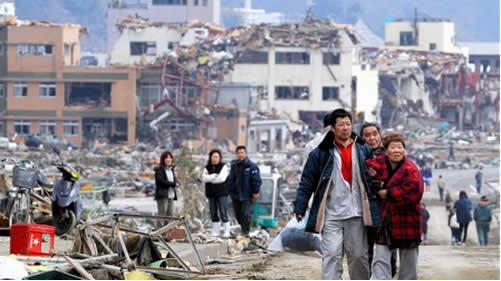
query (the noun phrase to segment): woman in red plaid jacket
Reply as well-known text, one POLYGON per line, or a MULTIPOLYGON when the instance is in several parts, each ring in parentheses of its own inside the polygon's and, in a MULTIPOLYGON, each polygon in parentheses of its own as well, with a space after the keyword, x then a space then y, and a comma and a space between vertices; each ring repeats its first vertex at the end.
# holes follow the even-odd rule
POLYGON ((371 279, 386 280, 392 279, 391 272, 391 257, 392 249, 399 248, 400 265, 399 276, 400 280, 408 279, 417 280, 418 247, 421 241, 422 228, 421 223, 420 203, 423 192, 423 184, 420 172, 416 165, 405 156, 405 141, 401 133, 391 133, 383 138, 383 144, 387 154, 367 161, 371 176, 383 182, 383 186, 377 193, 380 199, 383 226, 378 228, 375 251, 373 262, 371 279))

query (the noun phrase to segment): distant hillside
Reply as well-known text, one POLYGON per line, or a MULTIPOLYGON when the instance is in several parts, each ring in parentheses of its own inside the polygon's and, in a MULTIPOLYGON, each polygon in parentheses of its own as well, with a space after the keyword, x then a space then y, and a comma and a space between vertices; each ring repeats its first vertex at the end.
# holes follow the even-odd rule
MULTIPOLYGON (((340 23, 354 23, 360 16, 379 36, 384 37, 384 23, 387 18, 400 18, 411 19, 414 13, 414 8, 417 7, 419 14, 434 17, 448 18, 456 22, 457 41, 499 41, 499 30, 500 26, 499 13, 499 0, 407 0, 403 1, 385 0, 376 0, 372 1, 364 0, 253 0, 253 8, 265 9, 270 12, 283 12, 290 18, 298 19, 303 17, 306 10, 306 2, 314 2, 313 10, 316 17, 328 17, 340 23)), ((20 19, 45 20, 61 23, 67 22, 78 23, 87 27, 91 34, 82 40, 82 49, 95 51, 104 50, 106 33, 104 17, 108 0, 15 0, 17 14, 20 19)), ((226 10, 237 7, 243 7, 244 0, 220 0, 224 15, 226 10)), ((238 24, 238 20, 235 16, 223 16, 224 23, 228 25, 238 24)))

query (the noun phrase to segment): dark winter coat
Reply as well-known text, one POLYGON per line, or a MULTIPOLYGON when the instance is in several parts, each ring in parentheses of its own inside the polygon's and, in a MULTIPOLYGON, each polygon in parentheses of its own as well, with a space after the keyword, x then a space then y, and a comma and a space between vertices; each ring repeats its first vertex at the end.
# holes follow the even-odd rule
POLYGON ((459 200, 457 200, 454 206, 456 209, 457 222, 461 224, 463 224, 468 223, 472 221, 472 213, 471 215, 472 208, 472 204, 470 200, 465 196, 461 195, 459 200))
MULTIPOLYGON (((325 206, 326 196, 324 196, 333 171, 334 163, 334 134, 330 131, 316 149, 311 151, 306 162, 297 191, 294 213, 304 215, 306 211, 310 197, 314 194, 313 202, 306 226, 305 231, 310 232, 318 233, 322 231, 325 210, 320 212, 321 205, 325 206)), ((365 161, 371 154, 371 148, 353 133, 352 137, 355 141, 354 146, 357 150, 358 161, 360 174, 362 181, 361 191, 364 225, 369 226, 378 226, 381 222, 377 202, 370 204, 369 197, 374 194, 368 189, 369 185, 367 176, 368 172, 365 161)))
POLYGON ((428 227, 428 221, 430 217, 429 211, 423 208, 421 209, 422 221, 422 231, 423 233, 427 233, 428 227))
MULTIPOLYGON (((422 220, 420 203, 424 188, 421 173, 415 164, 406 157, 392 173, 389 161, 385 155, 381 155, 374 159, 367 160, 368 166, 373 168, 377 173, 376 178, 383 181, 387 190, 387 198, 381 201, 381 213, 383 221, 391 220, 391 239, 394 245, 408 245, 415 241, 420 241, 422 230, 421 226, 422 220)), ((380 226, 378 233, 385 231, 380 226)))
MULTIPOLYGON (((205 193, 208 198, 215 197, 226 196, 229 194, 227 182, 226 181, 221 183, 215 184, 216 183, 206 182, 205 185, 205 193)), ((225 165, 225 163, 221 162, 217 165, 210 164, 206 165, 205 169, 207 169, 208 174, 219 174, 225 165)))
POLYGON ((228 178, 228 187, 232 200, 244 201, 248 201, 252 198, 252 194, 259 193, 262 182, 259 169, 257 165, 253 162, 247 158, 241 163, 237 160, 232 161, 231 166, 230 174, 228 178), (240 173, 236 172, 240 170, 240 173))
POLYGON ((492 213, 491 209, 488 205, 487 203, 479 203, 476 207, 474 211, 474 219, 476 223, 490 223, 492 219, 492 213))
POLYGON ((164 166, 158 166, 154 168, 155 174, 155 182, 156 186, 155 195, 155 200, 160 199, 164 199, 168 198, 168 190, 169 188, 173 188, 174 192, 174 200, 177 200, 177 196, 176 185, 177 182, 174 167, 172 167, 173 177, 174 175, 174 181, 168 181, 167 178, 164 166))

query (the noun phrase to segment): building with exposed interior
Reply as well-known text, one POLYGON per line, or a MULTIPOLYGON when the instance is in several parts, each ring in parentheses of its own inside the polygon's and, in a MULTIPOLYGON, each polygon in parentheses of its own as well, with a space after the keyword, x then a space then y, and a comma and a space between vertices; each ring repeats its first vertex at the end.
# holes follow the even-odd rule
POLYGON ((94 140, 105 140, 111 142, 135 143, 136 109, 135 105, 136 79, 135 69, 128 67, 80 67, 80 37, 87 34, 87 30, 79 25, 26 22, 19 25, 15 18, 4 22, 0 27, 0 91, 2 109, 0 120, 0 134, 10 137, 17 135, 17 140, 22 141, 24 136, 31 134, 50 135, 62 137, 80 146, 94 140))
POLYGON ((131 16, 145 19, 151 22, 158 23, 184 23, 196 20, 209 23, 220 24, 220 0, 110 0, 106 14, 107 34, 107 39, 108 53, 112 49, 120 34, 116 24, 120 23, 121 18, 131 16))

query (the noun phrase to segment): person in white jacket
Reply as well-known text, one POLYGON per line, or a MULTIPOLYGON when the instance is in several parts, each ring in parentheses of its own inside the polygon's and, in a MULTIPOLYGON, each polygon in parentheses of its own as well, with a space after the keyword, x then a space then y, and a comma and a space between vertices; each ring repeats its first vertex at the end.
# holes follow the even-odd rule
POLYGON ((209 202, 212 224, 211 236, 215 237, 220 235, 221 227, 220 219, 222 222, 224 232, 222 236, 226 238, 230 237, 230 226, 228 214, 228 196, 229 192, 226 184, 226 180, 229 174, 229 168, 222 160, 222 152, 216 149, 211 151, 210 150, 208 162, 203 171, 202 176, 202 180, 205 184, 205 192, 209 202))

